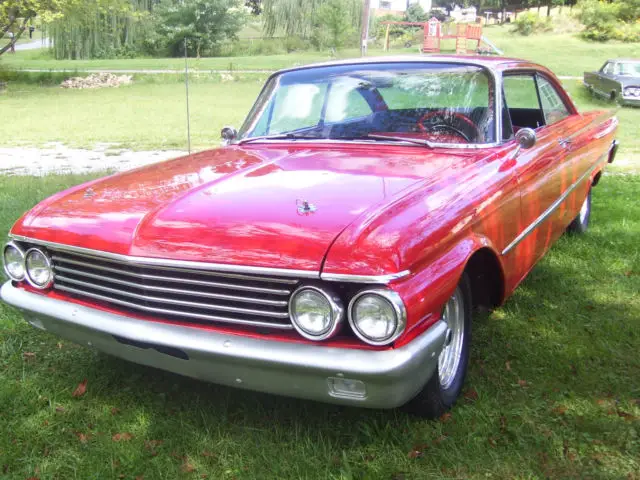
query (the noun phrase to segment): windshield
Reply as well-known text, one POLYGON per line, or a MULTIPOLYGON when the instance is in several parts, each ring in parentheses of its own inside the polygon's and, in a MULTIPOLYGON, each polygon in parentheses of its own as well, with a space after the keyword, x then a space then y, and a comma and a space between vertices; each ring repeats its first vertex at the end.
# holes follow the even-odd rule
POLYGON ((628 63, 619 63, 618 66, 619 71, 619 75, 625 76, 636 77, 640 78, 640 62, 630 62, 628 63))
POLYGON ((444 63, 390 63, 344 65, 303 69, 282 73, 271 78, 260 95, 239 133, 238 140, 243 141, 259 137, 353 140, 372 139, 418 141, 429 143, 460 145, 493 143, 495 139, 494 90, 493 80, 483 68, 468 65, 444 63))

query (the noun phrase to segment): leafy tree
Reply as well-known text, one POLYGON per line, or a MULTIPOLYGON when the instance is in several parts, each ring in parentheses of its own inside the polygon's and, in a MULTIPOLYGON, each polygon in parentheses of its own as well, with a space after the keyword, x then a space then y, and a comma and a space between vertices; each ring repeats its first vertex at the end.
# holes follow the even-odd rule
MULTIPOLYGON (((319 8, 331 0, 263 0, 262 4, 265 33, 270 36, 277 34, 284 34, 288 36, 296 36, 304 38, 309 38, 311 34, 318 35, 316 14, 319 8)), ((341 14, 350 21, 356 30, 360 28, 363 4, 362 0, 349 0, 344 3, 345 10, 341 14)))
POLYGON ((347 40, 354 32, 353 24, 351 18, 344 13, 349 10, 350 0, 328 0, 319 7, 315 15, 317 27, 316 35, 328 41, 321 41, 317 43, 326 43, 330 46, 337 49, 343 46, 347 40))
POLYGON ((212 50, 223 41, 230 38, 235 38, 237 33, 242 27, 246 19, 246 13, 245 9, 238 0, 165 0, 154 10, 157 17, 156 31, 157 35, 156 42, 159 47, 164 47, 172 54, 177 56, 184 53, 184 42, 186 37, 188 53, 199 57, 203 50, 212 50))
POLYGON ((418 3, 413 3, 406 9, 404 17, 405 21, 410 22, 425 22, 429 19, 429 15, 423 10, 422 6, 418 3))
POLYGON ((246 0, 245 2, 245 6, 250 10, 251 14, 256 15, 256 16, 261 14, 262 12, 262 0, 246 0))
POLYGON ((0 44, 0 55, 9 50, 13 44, 15 44, 27 27, 29 21, 38 15, 45 21, 51 20, 60 16, 63 8, 75 0, 0 0, 0 38, 1 40, 8 31, 14 33, 14 38, 0 44))

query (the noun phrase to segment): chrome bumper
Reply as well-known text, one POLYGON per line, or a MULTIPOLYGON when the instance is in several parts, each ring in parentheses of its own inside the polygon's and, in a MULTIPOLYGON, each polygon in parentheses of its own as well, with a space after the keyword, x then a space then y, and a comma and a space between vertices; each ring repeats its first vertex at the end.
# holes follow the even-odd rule
POLYGON ((624 106, 631 106, 640 107, 640 98, 634 97, 635 98, 627 97, 622 97, 620 100, 620 104, 624 106))
POLYGON ((0 290, 0 296, 5 302, 18 308, 31 325, 82 345, 86 345, 123 359, 211 382, 258 391, 326 402, 376 408, 394 408, 407 402, 422 388, 435 371, 438 356, 444 342, 446 326, 441 320, 424 333, 403 347, 381 351, 361 350, 258 339, 142 320, 98 310, 28 292, 6 282, 0 290), (343 380, 363 381, 365 394, 348 393, 334 389, 343 380))

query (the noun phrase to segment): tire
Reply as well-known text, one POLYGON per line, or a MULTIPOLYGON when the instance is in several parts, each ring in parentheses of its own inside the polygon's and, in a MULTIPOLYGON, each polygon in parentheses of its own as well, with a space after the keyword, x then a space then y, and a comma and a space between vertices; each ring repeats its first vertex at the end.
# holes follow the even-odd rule
POLYGON ((588 193, 578 214, 567 228, 567 231, 573 234, 582 234, 586 232, 588 228, 590 219, 591 207, 591 187, 588 193))
POLYGON ((407 411, 418 416, 430 418, 438 418, 453 406, 459 396, 463 386, 468 366, 470 349, 472 316, 472 300, 469 277, 464 273, 454 293, 445 306, 443 313, 443 319, 452 325, 451 334, 448 345, 444 348, 438 359, 438 364, 435 372, 420 392, 409 402, 404 406, 407 411), (457 337, 459 329, 455 325, 462 326, 461 338, 457 337))

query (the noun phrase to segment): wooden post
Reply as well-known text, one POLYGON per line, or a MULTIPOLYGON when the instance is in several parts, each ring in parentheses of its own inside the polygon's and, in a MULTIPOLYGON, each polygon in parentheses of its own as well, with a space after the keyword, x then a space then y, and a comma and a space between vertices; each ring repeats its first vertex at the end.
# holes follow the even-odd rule
POLYGON ((390 24, 387 24, 385 38, 384 47, 384 51, 389 51, 390 47, 390 24))

